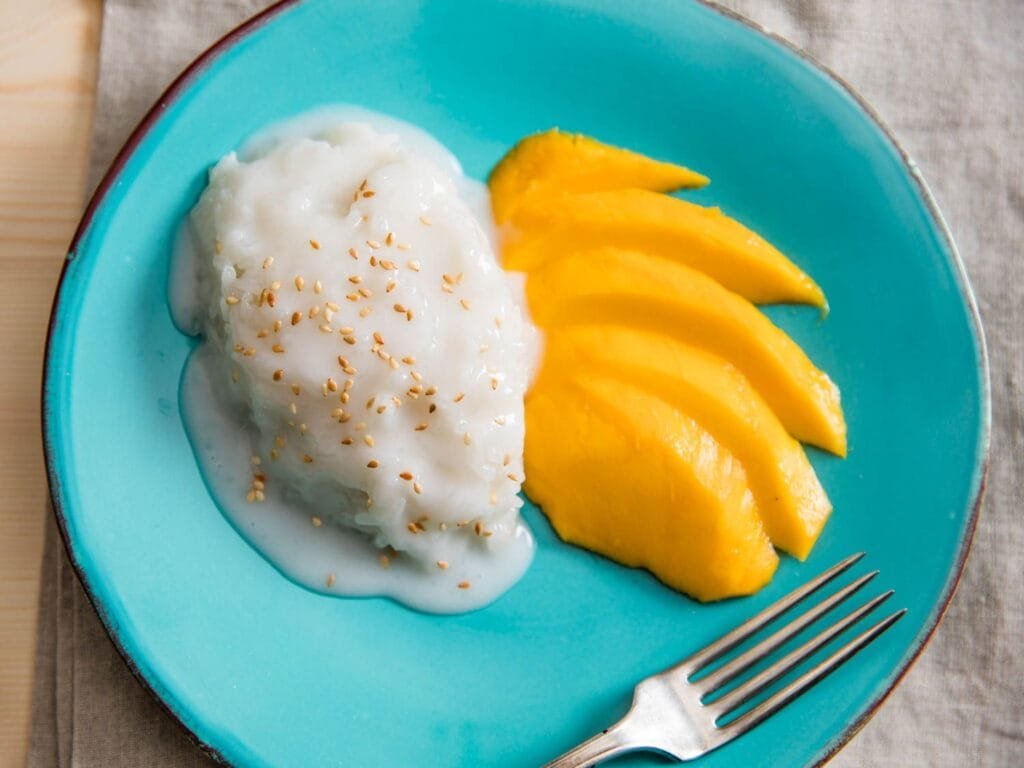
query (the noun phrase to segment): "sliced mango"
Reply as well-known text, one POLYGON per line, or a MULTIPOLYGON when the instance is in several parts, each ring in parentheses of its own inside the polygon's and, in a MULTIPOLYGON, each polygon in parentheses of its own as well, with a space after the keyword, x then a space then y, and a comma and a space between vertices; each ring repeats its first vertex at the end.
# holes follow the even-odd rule
POLYGON ((585 253, 572 253, 556 259, 531 272, 526 285, 529 308, 534 321, 544 328, 595 322, 617 323, 658 330, 731 361, 749 380, 793 436, 841 456, 846 452, 846 429, 837 388, 825 373, 815 367, 795 342, 773 324, 747 300, 726 289, 712 279, 680 263, 642 253, 608 248, 585 253))
POLYGON ((646 568, 668 585, 703 601, 753 593, 769 581, 779 562, 761 523, 741 464, 693 420, 661 400, 629 384, 596 376, 568 387, 536 385, 529 396, 526 419, 526 493, 543 508, 558 534, 565 540, 610 557, 625 565, 646 568))
POLYGON ((524 138, 497 164, 488 180, 493 211, 498 224, 505 222, 516 208, 529 196, 576 191, 595 191, 629 187, 636 187, 658 191, 665 191, 704 186, 709 182, 705 176, 678 165, 656 161, 638 153, 604 144, 582 135, 567 133, 553 129, 524 138))
POLYGON ((658 333, 615 325, 580 325, 555 329, 547 335, 544 364, 536 386, 564 389, 569 381, 594 376, 634 383, 692 418, 743 465, 767 535, 775 546, 803 560, 817 539, 832 509, 829 501, 800 444, 791 437, 745 376, 726 360, 658 333))
POLYGON ((529 199, 517 208, 504 234, 502 252, 505 268, 527 272, 557 254, 606 246, 637 250, 672 259, 705 273, 733 291, 756 303, 792 302, 824 307, 826 297, 814 281, 778 250, 749 229, 720 211, 642 189, 614 189, 529 199))

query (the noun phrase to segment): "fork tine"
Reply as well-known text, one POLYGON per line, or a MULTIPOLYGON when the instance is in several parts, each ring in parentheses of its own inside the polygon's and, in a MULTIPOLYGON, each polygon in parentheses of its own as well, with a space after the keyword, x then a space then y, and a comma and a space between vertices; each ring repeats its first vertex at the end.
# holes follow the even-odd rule
POLYGON ((829 657, 736 720, 720 729, 724 740, 728 741, 744 733, 775 713, 791 701, 841 665, 885 631, 906 613, 906 609, 902 609, 883 619, 850 641, 829 657))
POLYGON ((715 691, 753 664, 759 661, 861 588, 879 574, 877 570, 861 577, 763 640, 702 679, 694 683, 701 692, 702 696, 715 691))
POLYGON ((759 673, 727 693, 709 705, 709 709, 719 718, 736 708, 787 672, 869 613, 875 608, 894 594, 894 590, 889 590, 866 603, 759 673))
POLYGON ((698 671, 787 611, 799 602, 819 589, 861 559, 865 553, 859 552, 845 559, 807 583, 775 602, 747 621, 681 662, 675 667, 691 674, 698 671))

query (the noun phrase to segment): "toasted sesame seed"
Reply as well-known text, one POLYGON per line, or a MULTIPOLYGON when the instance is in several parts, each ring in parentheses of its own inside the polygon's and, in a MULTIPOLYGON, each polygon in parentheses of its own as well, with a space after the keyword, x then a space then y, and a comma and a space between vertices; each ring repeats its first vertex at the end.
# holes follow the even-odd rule
POLYGON ((423 377, 420 373, 416 371, 412 371, 410 375, 412 379, 413 379, 418 382, 422 381, 423 377))
POLYGON ((309 309, 308 314, 308 318, 312 319, 320 314, 322 308, 318 305, 314 305, 309 309))
POLYGON ((237 305, 241 300, 236 296, 230 295, 225 298, 225 302, 229 305, 237 305))
POLYGON ((332 392, 337 391, 338 387, 337 382, 332 378, 327 378, 326 383, 327 389, 332 392))
POLYGON ((396 396, 392 396, 391 399, 394 405, 399 408, 403 405, 400 399, 396 396))
POLYGON ((376 342, 383 345, 385 343, 383 338, 379 331, 375 331, 373 334, 373 337, 376 342))
POLYGON ((367 434, 362 438, 368 447, 374 447, 375 443, 374 439, 371 434, 367 434))
POLYGON ((377 249, 381 248, 381 242, 374 240, 367 240, 366 243, 369 247, 373 249, 377 249))
POLYGON ((482 354, 487 352, 489 349, 489 345, 487 344, 481 344, 479 348, 479 352, 482 354))
POLYGON ((350 335, 344 337, 344 341, 349 344, 351 345, 355 345, 356 343, 356 338, 350 335))
POLYGON ((344 326, 339 329, 339 333, 343 335, 350 335, 354 333, 355 329, 351 326, 344 326))
POLYGON ((214 248, 216 254, 221 254, 223 250, 223 245, 220 240, 216 240, 214 248))
POLYGON ((424 394, 429 397, 430 396, 434 396, 437 392, 437 386, 431 386, 426 389, 424 394))
POLYGON ((503 466, 507 466, 510 464, 511 460, 511 455, 509 454, 505 454, 503 458, 503 466))
POLYGON ((272 352, 280 354, 285 352, 284 346, 279 343, 277 343, 272 346, 272 352))
POLYGON ((493 390, 497 390, 498 388, 499 382, 497 378, 496 377, 492 377, 490 381, 491 389, 493 390))
POLYGON ((345 437, 347 438, 344 438, 339 442, 343 445, 352 445, 354 440, 350 437, 345 437))
POLYGON ((255 490, 254 494, 256 502, 263 502, 265 499, 265 493, 261 490, 255 490))
POLYGON ((445 293, 450 294, 454 293, 454 289, 453 286, 446 284, 442 284, 441 288, 445 293))
POLYGON ((352 247, 348 249, 348 253, 352 259, 357 260, 358 260, 359 256, 354 247, 352 247))
POLYGON ((506 477, 513 482, 519 482, 519 480, 518 476, 514 473, 509 472, 511 473, 507 473, 506 477))
POLYGON ((375 397, 370 397, 367 401, 365 405, 366 409, 368 410, 373 407, 373 406, 375 402, 375 397))
POLYGON ((301 276, 296 276, 294 279, 294 285, 298 291, 302 291, 304 286, 304 278, 301 276))
POLYGON ((372 254, 371 255, 369 261, 371 267, 376 267, 378 262, 376 256, 372 254))
POLYGON ((295 396, 299 396, 301 392, 300 384, 294 383, 290 386, 292 391, 295 396))
POLYGON ((465 581, 458 583, 458 588, 461 589, 465 590, 470 588, 471 586, 470 582, 466 581, 465 581))
POLYGON ((395 303, 393 307, 394 311, 400 313, 404 313, 406 310, 405 306, 399 303, 395 303))
POLYGON ((403 480, 409 481, 413 479, 413 474, 408 471, 404 471, 398 475, 403 480))
POLYGON ((275 291, 279 290, 282 286, 281 282, 278 280, 274 280, 270 285, 271 290, 275 291))
POLYGON ((261 339, 265 338, 269 335, 269 331, 266 329, 261 329, 257 334, 257 338, 261 339))
POLYGON ((283 369, 278 369, 273 372, 272 377, 274 381, 280 381, 283 377, 284 373, 283 369))
POLYGON ((354 302, 358 301, 360 297, 358 293, 346 293, 346 299, 350 301, 354 302))
POLYGON ((276 294, 272 291, 268 291, 266 294, 266 302, 269 306, 273 308, 276 303, 276 294))
POLYGON ((460 300, 460 304, 465 310, 469 310, 471 307, 471 302, 464 298, 460 300))
POLYGON ((248 503, 251 503, 255 501, 255 491, 250 489, 246 495, 245 498, 248 503))
POLYGON ((372 307, 368 306, 364 306, 366 307, 361 308, 358 314, 362 318, 367 317, 372 311, 372 307))
POLYGON ((273 331, 276 333, 280 331, 282 327, 283 324, 281 320, 275 320, 274 324, 273 325, 273 331))
POLYGON ((347 391, 343 391, 339 397, 341 403, 346 404, 350 401, 350 393, 347 391))
POLYGON ((391 270, 395 270, 398 268, 396 263, 394 261, 381 259, 380 261, 380 265, 383 269, 391 271, 391 270))
POLYGON ((328 324, 320 324, 319 329, 320 331, 326 333, 332 333, 333 331, 332 327, 328 324))
POLYGON ((326 584, 328 588, 332 587, 335 582, 336 578, 334 574, 328 574, 326 580, 326 584))
POLYGON ((432 222, 431 221, 428 217, 424 216, 420 216, 419 221, 426 226, 431 226, 432 222))
POLYGON ((385 245, 389 246, 393 245, 395 238, 393 232, 388 232, 385 239, 385 245))
POLYGON ((419 534, 419 527, 413 522, 407 523, 407 529, 413 534, 419 534))
POLYGON ((372 198, 375 194, 376 193, 372 190, 367 190, 361 193, 364 198, 372 198))
POLYGON ((310 519, 311 524, 315 527, 319 527, 322 526, 322 519, 314 514, 310 519))
POLYGON ((298 312, 293 312, 291 316, 291 325, 297 325, 302 319, 302 313, 298 312))
POLYGON ((325 303, 325 307, 333 312, 338 312, 342 308, 338 304, 334 302, 329 301, 325 303))
POLYGON ((413 320, 414 314, 412 309, 406 311, 405 316, 406 314, 406 319, 409 323, 413 320))
POLYGON ((322 292, 322 284, 320 280, 314 281, 314 288, 313 286, 314 293, 319 294, 322 292))
POLYGON ((388 360, 389 367, 393 369, 399 369, 399 361, 391 355, 388 360))
POLYGON ((470 433, 466 432, 463 435, 463 440, 464 444, 468 446, 472 443, 472 439, 470 433))
POLYGON ((450 285, 454 285, 456 279, 452 275, 448 273, 444 273, 442 276, 444 283, 450 285))
POLYGON ((480 536, 483 532, 483 527, 481 522, 477 521, 474 526, 474 531, 476 535, 480 536))
POLYGON ((255 349, 251 347, 247 348, 246 348, 243 354, 248 357, 255 355, 255 349))
POLYGON ((407 365, 414 365, 416 361, 415 357, 409 356, 405 356, 400 360, 407 365))
POLYGON ((497 493, 493 491, 490 494, 490 504, 492 505, 496 505, 497 501, 497 493))
POLYGON ((412 245, 403 241, 402 243, 398 243, 396 247, 400 250, 407 251, 412 249, 412 245))
POLYGON ((289 410, 293 415, 297 413, 297 406, 295 402, 291 402, 289 405, 289 410))
POLYGON ((308 454, 303 454, 302 459, 303 463, 313 463, 314 459, 308 454))
POLYGON ((396 282, 392 280, 387 283, 386 288, 386 293, 390 293, 394 290, 396 286, 396 282))
POLYGON ((358 284, 362 282, 362 277, 358 275, 351 275, 348 277, 348 281, 353 284, 358 284))
POLYGON ((274 261, 274 257, 266 257, 262 264, 262 269, 266 270, 272 265, 274 261))
POLYGON ((436 403, 431 403, 428 409, 428 413, 432 414, 436 411, 437 407, 436 403))
POLYGON ((372 298, 372 292, 369 288, 363 287, 358 288, 358 294, 364 298, 372 298))
POLYGON ((321 246, 319 242, 318 241, 314 239, 310 239, 309 242, 310 246, 314 249, 319 250, 321 246))
POLYGON ((371 459, 367 464, 368 469, 369 468, 374 469, 379 467, 379 463, 376 459, 371 459))
POLYGON ((415 427, 415 431, 422 431, 426 430, 428 426, 427 423, 420 423, 415 427))
POLYGON ((465 396, 465 394, 461 392, 459 392, 454 396, 453 401, 453 402, 457 403, 461 401, 465 396))
POLYGON ((442 560, 437 560, 436 563, 437 567, 442 570, 445 570, 449 568, 449 562, 442 560))
POLYGON ((495 423, 500 426, 504 426, 506 422, 505 418, 503 417, 498 417, 494 419, 495 423))
POLYGON ((386 405, 381 405, 377 407, 376 411, 378 414, 382 414, 386 411, 387 407, 386 405))
POLYGON ((413 485, 413 489, 416 494, 421 494, 422 492, 422 487, 418 482, 414 482, 413 485))

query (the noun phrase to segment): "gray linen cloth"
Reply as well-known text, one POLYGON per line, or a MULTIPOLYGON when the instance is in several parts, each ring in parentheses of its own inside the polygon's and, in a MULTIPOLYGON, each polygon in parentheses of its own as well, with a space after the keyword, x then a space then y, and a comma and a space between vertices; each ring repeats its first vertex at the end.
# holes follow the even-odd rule
MULTIPOLYGON (((991 355, 994 414, 988 494, 964 580, 948 614, 924 655, 874 719, 832 762, 832 766, 1024 766, 1024 519, 1018 505, 1024 498, 1024 365, 1022 361, 1024 204, 1024 4, 1016 0, 902 2, 895 0, 731 0, 726 4, 788 38, 839 73, 878 109, 929 179, 960 246, 980 302, 991 355)), ((38 650, 29 763, 30 767, 204 766, 211 762, 133 678, 108 640, 67 561, 51 521, 42 566, 38 650)), ((217 37, 266 5, 265 0, 109 0, 105 3, 90 183, 94 185, 134 125, 175 74, 217 37)))

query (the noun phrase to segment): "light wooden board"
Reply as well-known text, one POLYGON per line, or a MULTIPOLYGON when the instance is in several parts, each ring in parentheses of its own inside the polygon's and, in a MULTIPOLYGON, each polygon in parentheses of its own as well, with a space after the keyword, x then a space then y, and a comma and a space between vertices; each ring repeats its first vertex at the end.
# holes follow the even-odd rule
POLYGON ((80 214, 89 144, 101 10, 100 0, 0 0, 0 287, 0 514, 0 766, 23 766, 27 744, 39 570, 47 490, 43 471, 39 422, 39 394, 43 346, 52 296, 64 253, 80 214))

